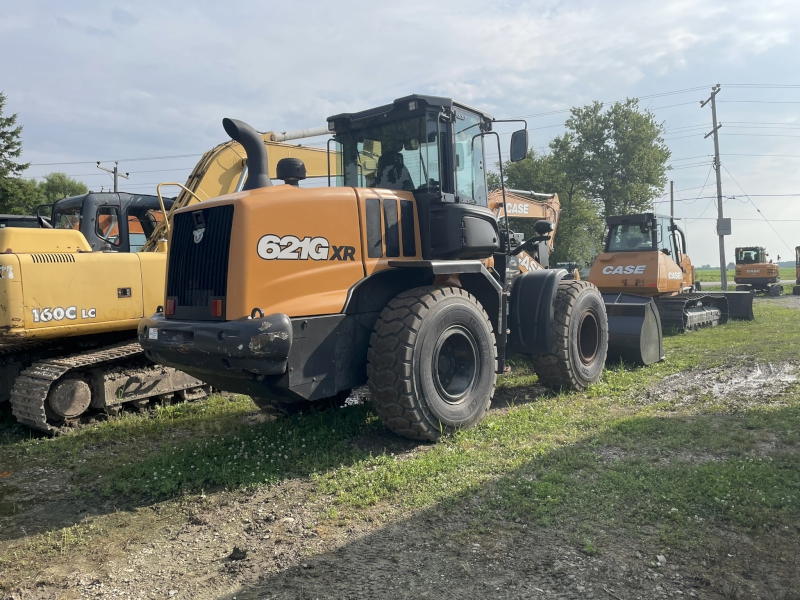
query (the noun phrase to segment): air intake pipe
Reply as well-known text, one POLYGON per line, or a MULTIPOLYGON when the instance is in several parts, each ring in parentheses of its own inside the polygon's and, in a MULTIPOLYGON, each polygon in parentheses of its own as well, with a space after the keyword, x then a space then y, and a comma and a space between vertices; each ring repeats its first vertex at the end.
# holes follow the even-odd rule
POLYGON ((240 143, 246 151, 248 175, 247 180, 242 188, 242 191, 272 186, 268 170, 268 157, 264 142, 260 134, 247 124, 235 119, 224 118, 222 123, 227 134, 235 141, 240 143))

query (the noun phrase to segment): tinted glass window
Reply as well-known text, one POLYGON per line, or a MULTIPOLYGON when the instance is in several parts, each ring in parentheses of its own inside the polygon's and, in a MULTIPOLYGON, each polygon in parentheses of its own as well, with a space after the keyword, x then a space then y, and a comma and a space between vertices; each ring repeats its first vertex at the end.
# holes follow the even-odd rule
POLYGON ((81 221, 81 206, 74 207, 55 211, 53 226, 57 229, 72 229, 79 230, 81 221))
POLYGON ((98 237, 107 241, 111 244, 117 246, 120 244, 119 229, 119 209, 116 207, 106 206, 98 209, 96 221, 96 233, 98 237))
POLYGON ((422 116, 337 134, 337 151, 341 161, 337 184, 356 187, 374 187, 405 191, 427 190, 431 187, 439 188, 439 154, 437 129, 429 127, 429 117, 422 116))
POLYGON ((648 228, 643 231, 639 224, 623 224, 611 226, 607 252, 644 251, 649 251, 653 250, 653 231, 648 228))
POLYGON ((480 119, 477 115, 458 109, 456 113, 455 130, 456 179, 457 193, 461 201, 467 201, 471 200, 480 205, 487 206, 487 193, 485 185, 485 180, 483 146, 483 139, 480 135, 480 119))

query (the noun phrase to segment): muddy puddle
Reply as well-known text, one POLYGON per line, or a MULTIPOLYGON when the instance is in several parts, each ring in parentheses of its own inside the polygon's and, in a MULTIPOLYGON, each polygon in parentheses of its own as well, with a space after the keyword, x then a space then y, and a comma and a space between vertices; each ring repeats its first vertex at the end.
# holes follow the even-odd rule
POLYGON ((679 373, 665 377, 645 391, 637 400, 646 404, 666 402, 673 403, 678 406, 694 404, 700 401, 722 401, 742 407, 752 406, 762 404, 769 399, 780 395, 797 382, 800 370, 796 364, 788 363, 766 363, 727 365, 700 370, 679 373))

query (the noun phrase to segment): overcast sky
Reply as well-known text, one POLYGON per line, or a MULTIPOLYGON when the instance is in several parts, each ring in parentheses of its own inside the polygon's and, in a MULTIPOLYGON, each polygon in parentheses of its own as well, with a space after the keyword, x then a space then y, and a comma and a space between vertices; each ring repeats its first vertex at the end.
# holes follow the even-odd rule
POLYGON ((18 113, 23 126, 24 160, 35 163, 26 174, 32 178, 57 170, 72 174, 95 190, 111 181, 91 164, 41 164, 190 155, 180 158, 121 162, 120 169, 132 173, 121 189, 153 193, 159 180, 185 180, 200 154, 226 138, 220 123, 225 116, 243 119, 264 132, 320 126, 331 113, 362 110, 414 92, 451 96, 501 117, 528 116, 532 146, 542 149, 560 132, 569 107, 636 96, 666 124, 677 194, 676 211, 688 230, 690 253, 696 263, 720 263, 714 227, 714 174, 711 168, 710 107, 699 108, 714 83, 722 83, 718 104, 725 214, 733 218, 733 235, 726 240, 728 262, 736 245, 766 245, 772 257, 788 258, 800 239, 800 4, 797 0, 599 1, 478 2, 473 0, 380 2, 239 1, 235 3, 147 1, 132 2, 0 0, 0 89, 8 95, 7 112, 18 113))

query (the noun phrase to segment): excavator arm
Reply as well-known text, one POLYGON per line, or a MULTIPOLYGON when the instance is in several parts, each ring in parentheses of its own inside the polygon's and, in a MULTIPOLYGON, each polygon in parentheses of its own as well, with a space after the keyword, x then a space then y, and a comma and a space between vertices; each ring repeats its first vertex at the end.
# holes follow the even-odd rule
MULTIPOLYGON (((174 210, 197 203, 241 190, 247 177, 246 162, 246 152, 238 142, 230 141, 221 144, 206 152, 194 168, 184 185, 174 184, 182 188, 167 217, 158 226, 143 247, 141 251, 159 251, 159 241, 167 238, 169 218, 174 210)), ((277 163, 284 158, 298 158, 304 161, 308 177, 336 176, 337 161, 333 159, 329 160, 329 154, 326 149, 290 144, 273 141, 279 135, 268 131, 262 136, 268 154, 270 177, 275 179, 277 163)))
MULTIPOLYGON (((548 252, 552 252, 554 248, 554 239, 556 234, 561 208, 559 199, 557 194, 544 194, 521 190, 506 190, 504 196, 503 191, 498 189, 490 193, 488 199, 490 210, 500 219, 506 216, 510 219, 532 219, 536 221, 546 220, 552 222, 552 229, 547 240, 548 252)), ((529 253, 524 250, 517 254, 520 270, 524 273, 544 268, 529 253)))

